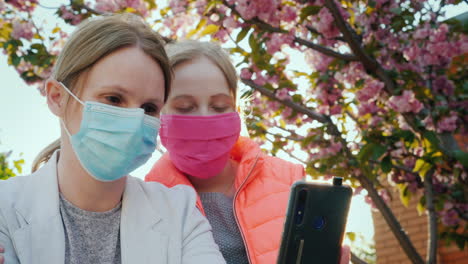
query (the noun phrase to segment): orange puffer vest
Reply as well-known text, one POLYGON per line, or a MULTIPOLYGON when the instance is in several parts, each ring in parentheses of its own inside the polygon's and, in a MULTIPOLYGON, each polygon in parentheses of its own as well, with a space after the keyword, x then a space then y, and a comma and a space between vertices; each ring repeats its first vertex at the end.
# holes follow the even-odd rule
MULTIPOLYGON (((290 187, 292 183, 305 177, 304 167, 264 154, 257 145, 250 138, 240 137, 231 151, 231 157, 239 163, 238 171, 234 185, 236 189, 233 208, 235 217, 242 235, 249 259, 250 264, 276 264, 289 196, 290 187)), ((189 180, 170 162, 169 155, 165 154, 159 159, 144 180, 159 182, 169 187, 181 184, 192 186, 189 180)), ((204 212, 200 198, 197 199, 197 207, 204 212)))

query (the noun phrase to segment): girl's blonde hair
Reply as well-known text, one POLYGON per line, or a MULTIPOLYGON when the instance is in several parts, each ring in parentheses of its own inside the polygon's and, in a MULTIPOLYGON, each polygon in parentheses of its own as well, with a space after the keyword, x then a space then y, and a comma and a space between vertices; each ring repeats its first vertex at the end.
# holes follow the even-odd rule
MULTIPOLYGON (((151 29, 140 17, 130 14, 116 14, 112 15, 105 15, 89 19, 79 25, 65 45, 57 59, 51 78, 63 83, 66 86, 75 94, 80 94, 81 85, 77 85, 81 76, 90 70, 96 62, 108 55, 122 48, 135 46, 139 48, 154 59, 158 63, 162 70, 165 80, 165 93, 164 98, 166 101, 170 90, 172 75, 169 60, 164 48, 165 42, 160 35, 151 29)), ((33 172, 39 168, 40 164, 49 160, 54 151, 60 148, 60 138, 41 151, 34 161, 32 169, 33 172)))
POLYGON ((210 42, 205 42, 190 40, 186 40, 178 42, 170 42, 166 46, 166 50, 169 57, 172 69, 174 69, 180 64, 194 60, 203 56, 207 58, 211 61, 216 64, 218 68, 222 71, 228 84, 228 87, 234 99, 234 102, 241 117, 242 121, 241 136, 249 137, 248 130, 245 121, 245 116, 242 110, 244 109, 246 102, 245 98, 240 98, 238 91, 238 79, 236 71, 228 53, 224 50, 218 44, 210 42))
POLYGON ((207 58, 217 65, 224 75, 228 84, 229 89, 233 96, 236 103, 237 103, 237 82, 238 80, 235 68, 228 54, 217 44, 210 42, 205 42, 190 40, 186 40, 167 44, 166 50, 170 60, 171 66, 173 69, 180 64, 196 59, 203 56, 207 58))

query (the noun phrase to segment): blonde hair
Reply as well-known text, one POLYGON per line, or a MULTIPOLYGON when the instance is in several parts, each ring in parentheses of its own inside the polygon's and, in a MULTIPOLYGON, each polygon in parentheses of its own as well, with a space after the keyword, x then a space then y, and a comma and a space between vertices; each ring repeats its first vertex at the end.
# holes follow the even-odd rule
POLYGON ((228 54, 217 44, 210 42, 205 42, 190 40, 185 40, 178 42, 170 43, 166 45, 166 50, 170 60, 171 66, 173 69, 179 65, 186 62, 191 61, 200 57, 205 57, 217 65, 217 66, 223 73, 236 103, 237 103, 237 82, 238 80, 235 68, 228 54))
MULTIPOLYGON (((115 14, 113 15, 105 15, 92 18, 80 24, 67 42, 59 55, 52 74, 52 78, 62 83, 66 86, 75 94, 80 94, 80 88, 78 82, 81 76, 91 69, 96 62, 108 55, 122 48, 135 46, 139 48, 154 59, 158 63, 162 70, 165 80, 165 91, 164 100, 167 100, 170 89, 172 74, 169 60, 164 48, 165 42, 161 36, 150 28, 140 17, 130 14, 115 14)), ((34 161, 32 168, 33 173, 39 168, 40 164, 49 160, 54 151, 60 148, 60 138, 41 151, 34 161)))

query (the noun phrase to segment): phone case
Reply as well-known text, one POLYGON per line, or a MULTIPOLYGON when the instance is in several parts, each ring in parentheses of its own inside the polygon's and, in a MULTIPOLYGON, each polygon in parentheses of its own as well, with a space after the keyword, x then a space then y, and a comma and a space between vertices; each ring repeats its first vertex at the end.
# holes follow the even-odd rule
POLYGON ((350 187, 341 185, 341 180, 337 185, 325 184, 320 184, 305 182, 297 182, 291 187, 291 191, 289 203, 278 261, 277 264, 338 264, 340 259, 340 252, 346 224, 352 192, 350 187), (298 212, 302 210, 303 214, 298 212))

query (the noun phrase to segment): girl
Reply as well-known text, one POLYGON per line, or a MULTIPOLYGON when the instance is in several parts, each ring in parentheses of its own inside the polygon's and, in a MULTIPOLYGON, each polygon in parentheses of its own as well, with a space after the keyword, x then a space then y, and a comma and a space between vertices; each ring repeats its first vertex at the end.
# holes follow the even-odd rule
MULTIPOLYGON (((190 41, 186 41, 168 45, 167 50, 175 76, 170 94, 161 119, 162 123, 160 137, 168 152, 154 166, 144 180, 160 182, 169 187, 181 184, 193 187, 198 193, 197 206, 207 217, 213 228, 214 237, 228 263, 236 263, 267 264, 276 263, 291 184, 305 177, 304 167, 267 155, 260 150, 259 146, 247 137, 240 137, 241 123, 239 115, 236 111, 237 81, 235 69, 227 55, 216 44, 190 41)), ((345 253, 341 263, 348 263, 349 253, 345 253)))
POLYGON ((195 207, 196 195, 190 188, 181 186, 170 189, 158 184, 148 184, 126 175, 148 160, 155 149, 159 125, 159 113, 167 98, 171 81, 170 65, 163 47, 164 41, 136 16, 128 15, 114 15, 93 19, 81 24, 64 47, 56 63, 52 77, 44 84, 49 108, 61 121, 60 150, 55 150, 55 144, 41 155, 39 161, 46 161, 45 165, 28 177, 17 177, 0 183, 0 243, 5 249, 4 256, 6 264, 25 263, 221 263, 225 263, 213 239, 208 222, 195 207))

